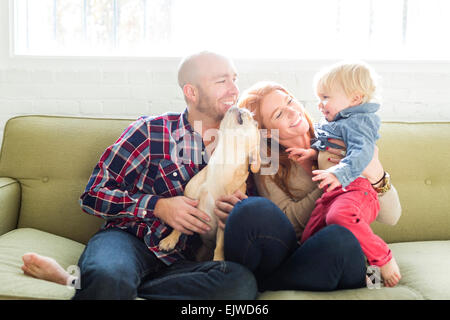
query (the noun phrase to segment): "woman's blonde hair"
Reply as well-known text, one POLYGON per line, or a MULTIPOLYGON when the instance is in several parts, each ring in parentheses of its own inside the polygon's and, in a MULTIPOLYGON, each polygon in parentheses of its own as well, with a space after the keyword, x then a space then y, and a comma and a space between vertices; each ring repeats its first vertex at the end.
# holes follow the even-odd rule
MULTIPOLYGON (((239 100, 238 105, 239 107, 248 109, 254 114, 254 118, 258 123, 259 129, 266 129, 263 124, 263 120, 261 112, 261 108, 262 100, 269 94, 277 90, 284 92, 293 99, 295 98, 288 90, 278 83, 269 81, 263 81, 255 84, 243 92, 239 100)), ((276 174, 272 176, 270 176, 275 183, 287 194, 294 199, 296 198, 289 189, 288 185, 288 181, 292 165, 292 160, 289 159, 284 147, 280 144, 279 164, 279 168, 276 174)), ((305 109, 305 117, 309 125, 309 134, 312 139, 315 135, 312 119, 305 109)), ((271 138, 265 139, 268 156, 270 157, 271 153, 271 138)), ((266 189, 265 180, 266 176, 261 176, 263 184, 266 189)))
POLYGON ((362 95, 362 103, 371 102, 369 101, 377 100, 377 84, 379 76, 374 71, 367 63, 359 61, 352 62, 343 61, 329 67, 316 74, 314 81, 314 90, 316 93, 321 90, 329 90, 342 89, 348 98, 355 94, 359 94, 362 95))

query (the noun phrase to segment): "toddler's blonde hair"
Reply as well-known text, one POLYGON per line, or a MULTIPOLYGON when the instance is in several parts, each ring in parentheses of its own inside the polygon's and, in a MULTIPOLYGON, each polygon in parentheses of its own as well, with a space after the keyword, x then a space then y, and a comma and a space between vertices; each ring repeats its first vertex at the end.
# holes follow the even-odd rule
POLYGON ((367 63, 361 61, 349 62, 343 61, 323 70, 316 75, 314 81, 314 90, 316 94, 319 89, 327 90, 342 89, 347 96, 350 97, 355 94, 361 94, 363 97, 362 104, 377 99, 377 82, 379 77, 367 63))

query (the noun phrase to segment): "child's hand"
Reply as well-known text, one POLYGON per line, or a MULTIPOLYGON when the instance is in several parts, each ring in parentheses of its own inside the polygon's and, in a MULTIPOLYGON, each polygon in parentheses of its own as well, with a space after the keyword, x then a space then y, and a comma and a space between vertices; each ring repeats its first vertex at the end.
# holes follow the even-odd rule
POLYGON ((308 160, 317 160, 318 152, 317 150, 311 149, 298 148, 290 147, 292 148, 287 148, 286 150, 289 154, 288 158, 296 161, 300 163, 305 161, 308 160))
POLYGON ((337 187, 341 186, 341 184, 335 175, 327 171, 323 170, 315 170, 311 172, 315 175, 312 179, 313 181, 317 181, 322 180, 319 185, 319 188, 323 189, 324 187, 329 186, 326 190, 326 192, 332 191, 333 190, 337 187))

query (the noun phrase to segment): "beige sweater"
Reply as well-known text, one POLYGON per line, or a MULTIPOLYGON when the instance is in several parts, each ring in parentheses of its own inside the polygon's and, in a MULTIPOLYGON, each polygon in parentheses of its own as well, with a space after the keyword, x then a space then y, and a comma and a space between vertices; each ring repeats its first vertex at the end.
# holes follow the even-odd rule
MULTIPOLYGON (((275 184, 272 179, 268 176, 264 179, 267 189, 262 184, 262 176, 259 174, 254 174, 254 178, 258 191, 260 195, 269 199, 279 207, 286 215, 291 222, 298 238, 300 238, 312 211, 313 211, 316 200, 322 195, 322 191, 318 187, 318 183, 312 181, 311 176, 308 175, 300 165, 294 163, 290 173, 288 183, 290 191, 300 200, 294 200, 275 184)), ((401 207, 398 195, 396 190, 393 186, 390 190, 379 197, 380 207, 380 211, 377 217, 377 221, 383 223, 391 225, 395 225, 400 217, 401 213, 401 207)))

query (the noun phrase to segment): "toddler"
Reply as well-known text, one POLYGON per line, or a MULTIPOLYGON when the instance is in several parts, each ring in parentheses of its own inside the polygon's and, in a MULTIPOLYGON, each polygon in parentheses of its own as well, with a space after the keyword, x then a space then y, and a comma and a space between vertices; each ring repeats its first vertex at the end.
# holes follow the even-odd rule
POLYGON ((315 209, 312 213, 301 238, 301 244, 326 225, 337 224, 350 229, 360 243, 362 249, 368 260, 369 264, 379 266, 385 286, 391 287, 396 285, 401 277, 399 269, 387 244, 379 237, 372 232, 370 225, 376 218, 379 210, 378 195, 368 180, 361 175, 373 157, 375 143, 379 136, 380 119, 375 113, 379 108, 379 104, 373 102, 376 87, 373 71, 364 63, 339 63, 320 73, 316 76, 315 87, 316 93, 319 99, 319 108, 325 118, 317 125, 316 130, 317 139, 312 142, 311 149, 290 148, 291 155, 298 156, 297 160, 314 159, 319 160, 319 170, 313 170, 313 181, 320 181, 319 188, 327 187, 321 198, 317 200, 315 209), (322 168, 321 153, 329 147, 337 147, 328 141, 331 138, 344 141, 347 149, 345 156, 338 164, 328 168, 322 168))

